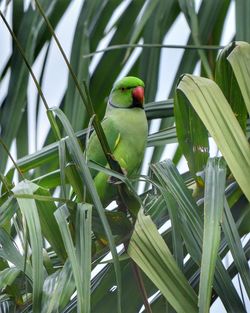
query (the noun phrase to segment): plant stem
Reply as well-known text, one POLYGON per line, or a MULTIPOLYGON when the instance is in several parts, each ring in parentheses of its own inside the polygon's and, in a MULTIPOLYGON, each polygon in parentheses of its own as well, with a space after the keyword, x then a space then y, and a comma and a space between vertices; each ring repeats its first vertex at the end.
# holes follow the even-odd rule
POLYGON ((21 177, 23 178, 21 179, 25 179, 25 177, 24 177, 22 172, 19 167, 16 163, 14 159, 9 151, 7 147, 1 138, 0 139, 0 143, 3 147, 6 152, 11 160, 14 166, 17 170, 20 176, 21 177))
POLYGON ((141 273, 141 271, 137 264, 132 260, 131 259, 131 263, 137 285, 143 299, 143 304, 144 302, 145 309, 147 313, 152 313, 152 311, 150 305, 148 301, 148 297, 146 291, 143 280, 141 273))
POLYGON ((83 55, 83 58, 89 58, 99 53, 103 53, 104 52, 122 49, 133 48, 165 48, 176 49, 197 50, 219 50, 224 48, 224 46, 208 45, 174 45, 154 44, 120 44, 118 45, 113 45, 103 49, 97 50, 94 52, 87 54, 83 55))

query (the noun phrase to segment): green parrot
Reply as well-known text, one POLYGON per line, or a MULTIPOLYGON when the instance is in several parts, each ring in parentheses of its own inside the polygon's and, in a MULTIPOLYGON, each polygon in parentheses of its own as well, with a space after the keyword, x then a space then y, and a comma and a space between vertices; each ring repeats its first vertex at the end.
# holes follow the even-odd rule
MULTIPOLYGON (((143 81, 135 77, 129 76, 122 79, 115 83, 109 97, 105 116, 102 122, 102 126, 110 148, 114 157, 128 177, 138 172, 143 158, 146 145, 148 130, 148 126, 145 112, 143 108, 144 100, 144 85, 143 81)), ((104 206, 108 205, 111 201, 116 199, 117 195, 117 189, 115 185, 110 183, 108 175, 101 172, 95 172, 93 178, 100 198, 104 206)), ((93 161, 103 166, 108 167, 107 161, 95 132, 93 132, 89 140, 86 151, 87 160, 93 161)))

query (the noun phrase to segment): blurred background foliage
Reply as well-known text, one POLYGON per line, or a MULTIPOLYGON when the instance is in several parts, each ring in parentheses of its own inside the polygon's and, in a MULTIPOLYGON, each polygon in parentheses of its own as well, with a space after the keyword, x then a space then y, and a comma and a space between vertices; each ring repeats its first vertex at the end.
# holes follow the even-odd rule
MULTIPOLYGON (((90 190, 94 183, 88 175, 90 168, 106 171, 96 164, 85 164, 83 152, 90 118, 88 111, 90 103, 86 93, 81 97, 75 81, 69 73, 62 96, 57 102, 60 109, 46 110, 52 126, 46 130, 47 121, 40 90, 35 90, 30 98, 29 87, 32 80, 27 62, 35 72, 42 91, 50 61, 50 52, 54 43, 53 34, 42 14, 46 15, 55 31, 73 2, 66 0, 5 1, 1 0, 1 24, 7 23, 13 31, 11 53, 0 69, 0 87, 2 92, 0 102, 0 237, 0 312, 209 312, 210 305, 216 312, 216 305, 220 301, 219 312, 248 312, 249 305, 250 276, 248 262, 250 255, 249 234, 249 187, 250 181, 249 112, 250 40, 250 1, 208 0, 195 1, 179 0, 89 0, 81 1, 68 59, 83 92, 83 80, 87 83, 94 109, 100 121, 104 115, 107 98, 114 82, 121 76, 131 75, 140 77, 145 83, 145 107, 150 129, 142 174, 130 180, 111 170, 105 170, 124 181, 128 188, 124 192, 130 206, 135 206, 134 193, 140 185, 139 203, 143 210, 139 212, 132 236, 131 212, 121 212, 118 205, 106 211, 98 201, 98 195, 92 194, 93 205, 84 203, 85 189, 90 190), (166 37, 181 17, 185 18, 189 36, 183 47, 174 46, 170 49, 184 49, 176 72, 170 81, 171 59, 169 68, 163 68, 162 56, 166 37), (235 10, 235 33, 230 44, 222 50, 221 44, 230 10, 235 10), (223 157, 211 159, 211 136, 213 138, 223 157), (156 102, 159 85, 166 86, 165 96, 156 102), (188 162, 184 173, 177 170, 184 158, 188 162), (163 161, 169 148, 173 150, 172 160, 163 161), (14 166, 8 151, 14 152, 14 166), (118 256, 115 249, 119 244, 118 256)), ((52 81, 51 91, 58 89, 58 81, 52 81)), ((48 103, 51 109, 56 103, 48 103)))

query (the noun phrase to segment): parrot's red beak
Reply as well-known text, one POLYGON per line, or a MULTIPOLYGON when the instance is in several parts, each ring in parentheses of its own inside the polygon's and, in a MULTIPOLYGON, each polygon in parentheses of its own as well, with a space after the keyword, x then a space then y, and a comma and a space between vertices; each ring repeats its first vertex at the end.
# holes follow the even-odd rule
POLYGON ((138 107, 143 107, 144 99, 144 88, 140 86, 139 86, 135 88, 134 89, 132 93, 133 99, 133 106, 138 107))

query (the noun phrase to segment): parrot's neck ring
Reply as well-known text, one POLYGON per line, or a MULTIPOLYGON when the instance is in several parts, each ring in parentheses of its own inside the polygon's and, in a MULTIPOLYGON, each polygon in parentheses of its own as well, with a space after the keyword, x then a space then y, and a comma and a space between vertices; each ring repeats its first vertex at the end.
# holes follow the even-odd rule
POLYGON ((108 101, 108 105, 110 105, 112 107, 120 109, 128 109, 139 108, 143 109, 143 107, 132 104, 130 106, 126 107, 121 107, 116 105, 112 103, 110 99, 108 101))
POLYGON ((121 107, 116 105, 112 103, 110 99, 108 100, 108 104, 112 107, 120 109, 128 109, 132 107, 133 106, 125 107, 121 107))

